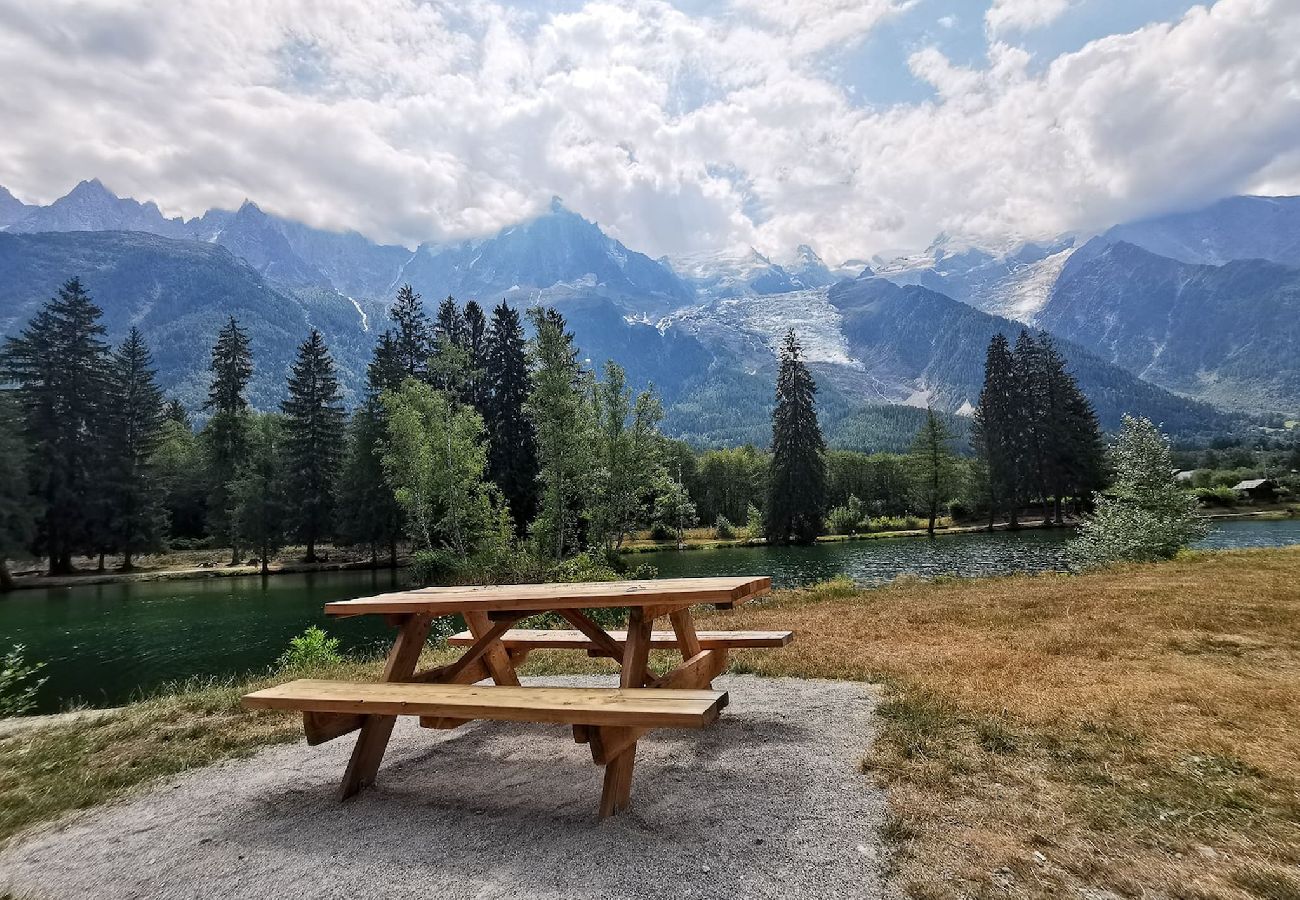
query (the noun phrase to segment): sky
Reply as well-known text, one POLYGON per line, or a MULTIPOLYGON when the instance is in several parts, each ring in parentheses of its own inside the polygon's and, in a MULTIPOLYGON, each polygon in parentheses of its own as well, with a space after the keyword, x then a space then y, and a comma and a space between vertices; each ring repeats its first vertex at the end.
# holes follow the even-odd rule
POLYGON ((1300 1, 1284 0, 779 0, 585 2, 361 0, 0 0, 0 183, 26 202, 49 203, 83 179, 98 177, 119 195, 155 200, 167 214, 189 217, 250 198, 268 211, 330 229, 354 228, 372 239, 409 245, 483 236, 546 210, 554 195, 628 245, 655 256, 752 246, 780 261, 806 242, 830 262, 922 249, 938 234, 987 248, 1099 230, 1117 222, 1184 209, 1237 193, 1300 194, 1300 1))

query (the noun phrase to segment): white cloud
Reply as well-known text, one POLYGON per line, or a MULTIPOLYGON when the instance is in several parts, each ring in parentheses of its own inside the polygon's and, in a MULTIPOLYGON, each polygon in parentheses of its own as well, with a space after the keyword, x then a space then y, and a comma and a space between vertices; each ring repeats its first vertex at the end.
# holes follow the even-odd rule
POLYGON ((1013 30, 1023 31, 1048 25, 1065 13, 1071 5, 1071 0, 994 0, 985 17, 986 23, 992 33, 996 34, 1013 30))
POLYGON ((0 0, 0 182, 28 201, 49 202, 81 178, 99 176, 117 192, 156 199, 168 213, 191 215, 252 196, 264 208, 326 227, 355 227, 374 238, 412 243, 485 234, 544 208, 554 193, 634 247, 655 255, 746 243, 779 257, 806 241, 831 261, 926 242, 940 230, 978 240, 1049 237, 1259 187, 1300 191, 1300 10, 1292 0, 1220 0, 1177 21, 1099 40, 1036 71, 1023 50, 995 41, 983 68, 957 66, 933 48, 912 55, 911 70, 936 88, 936 100, 875 110, 856 104, 825 67, 826 49, 850 46, 904 4, 815 0, 751 9, 738 5, 717 18, 686 14, 663 2, 591 3, 565 14, 534 16, 484 0, 467 4, 385 0, 211 0, 124 8, 109 0, 48 0, 37 17, 22 0, 0 0))

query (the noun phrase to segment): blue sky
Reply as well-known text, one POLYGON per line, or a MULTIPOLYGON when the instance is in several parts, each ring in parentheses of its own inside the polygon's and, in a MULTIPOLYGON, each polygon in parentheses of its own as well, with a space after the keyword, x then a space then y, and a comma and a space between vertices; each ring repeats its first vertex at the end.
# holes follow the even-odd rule
POLYGON ((88 0, 0 1, 0 183, 26 202, 50 202, 84 178, 97 177, 119 194, 155 200, 167 214, 190 216, 252 198, 267 210, 327 228, 354 228, 373 238, 410 245, 485 235, 545 210, 554 195, 631 246, 655 256, 750 246, 781 260, 805 242, 831 261, 921 249, 938 233, 993 249, 1205 204, 1235 193, 1300 193, 1300 4, 1293 0, 717 0, 329 0, 191 0, 185 4, 88 0))

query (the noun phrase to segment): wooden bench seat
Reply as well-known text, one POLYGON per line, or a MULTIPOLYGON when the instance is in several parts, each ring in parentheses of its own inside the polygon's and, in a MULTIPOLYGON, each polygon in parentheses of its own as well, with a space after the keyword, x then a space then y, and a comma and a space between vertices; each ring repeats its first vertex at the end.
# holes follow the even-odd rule
POLYGON ((301 679, 248 694, 242 699, 248 708, 295 710, 305 712, 419 716, 604 726, 700 728, 714 721, 728 700, 723 691, 640 688, 550 687, 401 683, 373 683, 301 679))
MULTIPOLYGON (((501 635, 501 641, 507 650, 559 649, 598 650, 598 645, 580 631, 557 629, 512 629, 501 635)), ((787 645, 793 641, 793 631, 699 631, 697 637, 701 649, 779 648, 787 645)), ((671 631, 656 631, 651 634, 651 649, 678 649, 679 645, 675 633, 671 631)), ((455 646, 470 646, 476 640, 468 630, 449 637, 448 643, 455 646)), ((627 631, 609 631, 609 636, 619 643, 626 641, 627 631)))
POLYGON ((594 762, 606 767, 600 810, 604 818, 626 806, 637 739, 647 728, 702 728, 717 719, 729 696, 721 691, 649 688, 529 687, 436 683, 382 682, 378 683, 301 679, 244 695, 243 702, 247 708, 302 711, 308 733, 329 729, 329 719, 347 721, 360 716, 371 722, 384 721, 384 717, 417 716, 426 727, 444 727, 445 722, 478 719, 572 725, 576 741, 589 744, 594 762))

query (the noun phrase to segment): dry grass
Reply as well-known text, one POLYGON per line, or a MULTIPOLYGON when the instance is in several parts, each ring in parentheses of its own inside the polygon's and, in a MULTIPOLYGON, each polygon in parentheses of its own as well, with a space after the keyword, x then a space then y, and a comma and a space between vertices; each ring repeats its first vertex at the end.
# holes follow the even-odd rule
POLYGON ((858 591, 841 582, 777 596, 765 604, 720 614, 713 627, 794 628, 800 638, 783 652, 739 654, 736 667, 762 674, 882 681, 890 687, 874 752, 863 762, 889 786, 897 884, 911 897, 1060 897, 1088 887, 1134 897, 1300 899, 1300 549, 1201 554, 1171 563, 1078 576, 1039 576, 940 583, 902 582, 880 590, 858 591))

